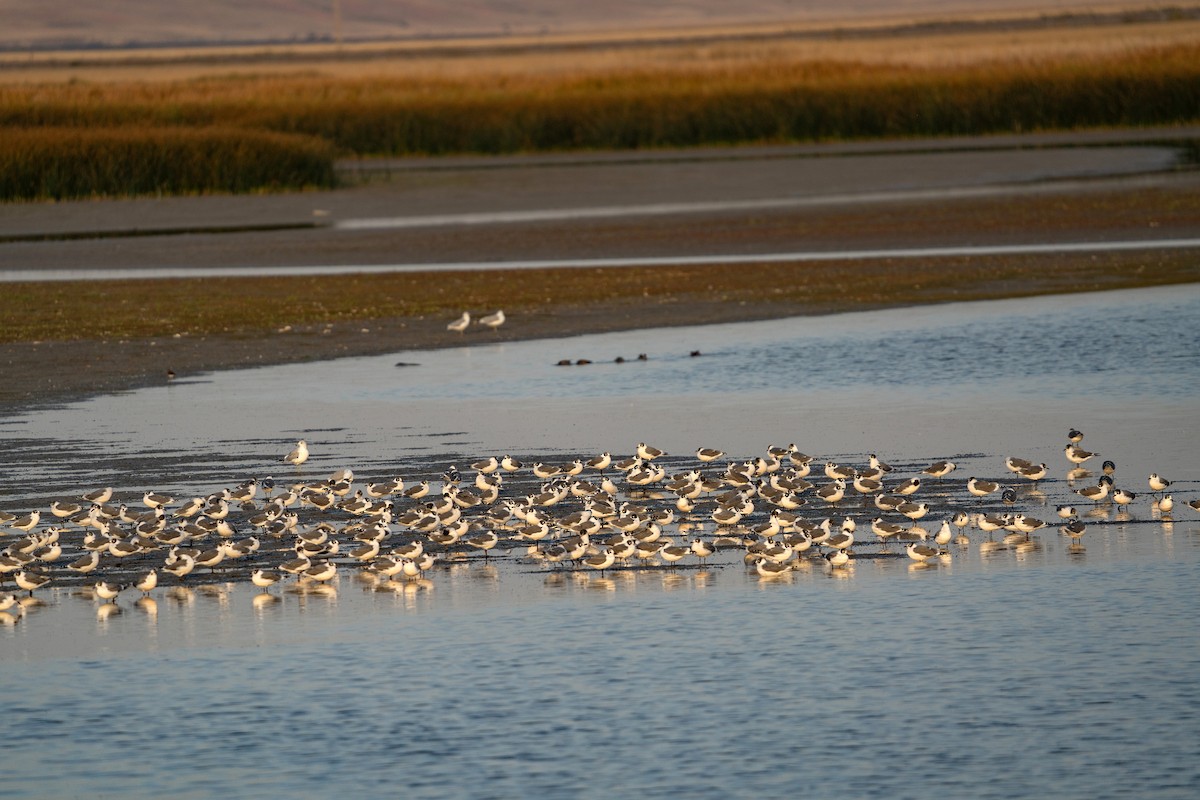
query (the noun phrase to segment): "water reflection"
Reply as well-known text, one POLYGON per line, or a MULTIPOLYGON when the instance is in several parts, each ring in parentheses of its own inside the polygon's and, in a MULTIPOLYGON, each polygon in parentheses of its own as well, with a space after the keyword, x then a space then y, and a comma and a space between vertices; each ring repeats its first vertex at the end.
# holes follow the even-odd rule
MULTIPOLYGON (((1003 514, 1073 503, 1087 525, 1086 546, 1062 534, 1063 519, 1031 533, 963 526, 945 556, 915 564, 897 545, 865 541, 875 509, 856 500, 808 507, 812 520, 855 518, 859 537, 845 566, 797 555, 777 578, 763 579, 743 558, 747 527, 705 562, 592 570, 530 562, 521 548, 438 563, 420 579, 386 578, 339 553, 337 577, 326 584, 292 578, 265 592, 249 584, 247 567, 103 604, 85 581, 39 592, 0 612, 0 664, 23 695, 5 719, 23 735, 9 744, 5 792, 38 797, 41 778, 59 768, 52 743, 71 740, 73 763, 100 787, 64 785, 58 795, 137 793, 109 767, 128 754, 129 739, 93 736, 98 721, 138 716, 164 752, 191 754, 152 775, 157 792, 186 795, 308 794, 331 761, 356 765, 338 786, 355 794, 386 795, 401 781, 414 796, 439 797, 452 784, 472 795, 654 796, 675 788, 681 750, 710 765, 711 797, 852 794, 868 780, 886 796, 918 793, 913 774, 937 774, 945 793, 983 796, 994 777, 994 760, 969 755, 1005 750, 1014 774, 1037 774, 1036 788, 1006 784, 1006 795, 1136 793, 1175 767, 1200 760, 1187 710, 1200 703, 1195 681, 1163 679, 1155 685, 1157 714, 1145 715, 1144 675, 1194 675, 1197 663, 1191 596, 1200 572, 1200 518, 1081 502, 1062 461, 1060 437, 1079 424, 1131 473, 1189 474, 1197 441, 1166 422, 1196 411, 1194 330, 1183 330, 1171 376, 1158 353, 1148 353, 1142 380, 1169 384, 1160 398, 1129 377, 1159 321, 1197 304, 1175 290, 1153 302, 1135 298, 1010 304, 977 316, 952 308, 722 329, 588 338, 569 343, 652 354, 638 378, 611 367, 567 378, 542 363, 559 342, 432 354, 409 384, 371 360, 225 376, 182 393, 134 393, 2 427, 16 484, 7 499, 40 507, 46 485, 113 483, 131 505, 150 487, 190 497, 277 466, 277 445, 317 428, 310 478, 350 464, 367 474, 439 477, 447 465, 513 442, 552 452, 556 463, 601 447, 625 452, 648 429, 687 455, 701 442, 749 456, 782 439, 855 465, 879 450, 904 474, 914 474, 937 457, 957 460, 962 474, 998 475, 1009 449, 1055 466, 1037 485, 1017 484, 1012 505, 960 497, 957 476, 922 487, 938 509, 923 526, 937 532, 939 515, 1003 514), (1047 369, 1061 376, 1065 349, 1055 344, 1063 308, 1111 315, 1119 334, 1075 364, 1082 377, 1042 393, 1047 369), (378 693, 294 696, 298 671, 313 685, 386 686, 398 669, 422 679, 399 739, 379 720, 378 693), (780 663, 808 675, 838 675, 855 687, 805 702, 778 693, 780 663), (763 758, 788 759, 797 729, 823 732, 805 745, 807 787, 763 776, 763 758), (963 624, 921 626, 919 647, 895 609, 952 608, 963 624), (250 727, 268 740, 297 742, 278 770, 263 778, 261 754, 243 738, 250 727), (947 681, 913 705, 910 693, 870 680, 871 676, 936 674, 947 681), (737 687, 699 703, 671 680, 624 680, 628 676, 678 675, 737 687), (949 729, 961 745, 950 761, 922 760, 912 741, 938 741, 949 729), (96 692, 97 679, 114 673, 139 675, 135 691, 96 692), (1063 755, 1042 742, 1089 741, 1088 755, 1063 755), (845 760, 845 743, 870 740, 871 758, 845 760), (669 354, 684 343, 704 350, 704 366, 669 354), (1003 358, 976 348, 974 339, 1011 343, 1003 358), (396 435, 391 423, 399 412, 423 422, 396 435), (1012 336, 1025 325, 1047 333, 1037 341, 1012 336), (240 687, 234 698, 213 689, 217 679, 240 687), (250 410, 235 415, 224 402, 233 396, 250 410), (619 691, 591 691, 612 674, 619 691), (907 369, 895 376, 896 348, 904 350, 907 369), (482 673, 517 676, 508 682, 478 680, 482 673), (560 764, 587 764, 587 779, 560 764), (1053 396, 1079 389, 1080 403, 1053 396), (332 719, 343 734, 324 736, 332 719)), ((663 526, 677 541, 716 532, 706 517, 663 526)), ((283 541, 263 536, 264 553, 283 541)))

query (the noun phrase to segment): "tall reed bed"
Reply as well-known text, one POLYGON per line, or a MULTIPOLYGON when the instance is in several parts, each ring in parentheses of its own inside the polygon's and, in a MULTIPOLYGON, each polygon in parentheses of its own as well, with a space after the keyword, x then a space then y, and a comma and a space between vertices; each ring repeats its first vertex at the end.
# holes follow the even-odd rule
POLYGON ((0 197, 11 199, 59 199, 97 195, 127 195, 165 193, 236 192, 334 185, 333 146, 315 137, 261 130, 222 127, 188 128, 146 128, 129 126, 117 128, 57 127, 0 129, 0 197))
MULTIPOLYGON (((360 156, 673 147, 733 143, 980 134, 1008 131, 1176 123, 1200 119, 1200 43, 1083 58, 997 61, 963 66, 908 66, 762 58, 709 63, 645 64, 568 74, 493 74, 451 79, 421 76, 407 78, 233 77, 166 84, 66 85, 0 88, 0 128, 20 128, 28 158, 59 174, 70 171, 61 160, 84 148, 80 144, 63 147, 64 128, 172 127, 172 133, 121 134, 146 136, 147 159, 157 179, 130 181, 128 191, 190 191, 196 186, 235 192, 260 186, 292 185, 293 161, 276 153, 321 150, 308 139, 269 139, 267 132, 313 137, 330 143, 340 154, 360 156), (236 150, 239 136, 261 148, 261 169, 242 166, 213 185, 197 183, 193 177, 164 180, 176 162, 182 170, 205 156, 192 154, 158 158, 172 136, 183 149, 210 150, 212 137, 221 138, 220 150, 236 150), (211 132, 188 139, 183 128, 205 128, 211 132)), ((112 183, 82 184, 81 191, 107 192, 112 183)))

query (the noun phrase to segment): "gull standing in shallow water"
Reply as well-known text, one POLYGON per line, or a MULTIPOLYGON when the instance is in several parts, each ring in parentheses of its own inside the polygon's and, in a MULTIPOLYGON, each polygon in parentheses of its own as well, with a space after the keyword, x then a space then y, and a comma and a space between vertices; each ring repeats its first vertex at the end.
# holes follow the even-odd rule
POLYGON ((298 467, 304 463, 309 458, 309 451, 305 440, 298 440, 295 448, 282 459, 284 462, 292 464, 298 467))
POLYGON ((495 313, 487 315, 479 319, 478 323, 491 329, 494 331, 504 324, 506 318, 503 310, 497 310, 495 313))
POLYGON ((995 482, 972 477, 968 480, 967 489, 971 494, 981 498, 1000 489, 1000 485, 995 482))
POLYGON ((1163 478, 1156 473, 1152 473, 1149 477, 1148 484, 1153 492, 1162 492, 1170 486, 1172 485, 1172 481, 1163 478))

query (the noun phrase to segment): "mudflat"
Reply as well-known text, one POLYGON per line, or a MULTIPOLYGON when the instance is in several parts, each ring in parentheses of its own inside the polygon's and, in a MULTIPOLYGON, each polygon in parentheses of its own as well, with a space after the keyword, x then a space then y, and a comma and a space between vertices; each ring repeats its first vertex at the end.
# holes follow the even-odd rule
POLYGON ((0 304, 1 405, 12 408, 144 385, 210 370, 627 329, 722 322, 981 299, 1136 287, 1200 281, 1200 247, 1156 244, 1193 238, 1200 229, 1200 177, 1177 151, 1195 130, 1119 131, 954 141, 881 143, 689 152, 398 162, 358 171, 336 192, 236 197, 183 197, 8 206, 0 230, 0 280, 10 271, 130 269, 144 278, 7 282, 0 304), (1133 249, 975 254, 971 246, 1133 243, 1133 249), (652 266, 505 268, 506 262, 600 258, 656 259, 652 266), (509 318, 501 328, 449 332, 445 326, 465 310, 478 317, 501 307, 509 318), (963 247, 957 255, 912 257, 905 249, 963 247), (348 274, 304 274, 302 267, 349 265, 348 274), (294 275, 254 276, 257 266, 296 267, 294 275), (155 278, 163 266, 195 270, 196 277, 155 278), (355 273, 354 265, 388 266, 418 271, 355 273), (234 276, 207 276, 212 267, 235 267, 234 276), (846 250, 883 253, 845 261, 846 250))

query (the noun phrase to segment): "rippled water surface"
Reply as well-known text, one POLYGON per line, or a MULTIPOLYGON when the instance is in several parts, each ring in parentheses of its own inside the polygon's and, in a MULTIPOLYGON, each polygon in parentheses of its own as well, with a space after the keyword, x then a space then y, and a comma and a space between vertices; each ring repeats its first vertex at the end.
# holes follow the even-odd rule
MULTIPOLYGON (((1054 506, 1078 501, 1061 452, 1069 426, 1087 431, 1084 443, 1117 462, 1117 481, 1141 494, 1127 510, 1080 505, 1090 529, 1077 548, 1052 525, 1026 539, 974 531, 943 560, 916 566, 898 548, 864 544, 848 569, 813 560, 781 579, 763 580, 732 550, 706 565, 572 573, 505 555, 440 566, 419 582, 382 581, 345 567, 330 588, 273 587, 270 597, 244 582, 157 588, 147 601, 128 589, 115 604, 101 604, 75 585, 39 591, 22 613, 0 612, 0 671, 8 739, 0 757, 0 797, 415 795, 419 797, 809 796, 948 797, 1195 797, 1200 790, 1200 641, 1195 588, 1200 580, 1200 516, 1182 502, 1200 496, 1194 457, 1200 438, 1200 291, 1187 287, 528 342, 224 373, 9 418, 0 428, 6 485, 0 508, 17 513, 106 484, 132 502, 149 488, 182 496, 213 491, 250 475, 292 476, 277 460, 301 436, 314 448, 305 478, 352 465, 360 478, 437 476, 450 463, 507 451, 542 460, 631 451, 639 440, 662 446, 680 464, 700 444, 748 458, 792 441, 819 459, 859 464, 876 451, 906 476, 943 457, 961 464, 939 496, 972 474, 1008 480, 1002 458, 1014 454, 1052 465, 1039 489, 1024 484, 1014 509, 1055 521, 1054 506), (1174 479, 1175 510, 1165 515, 1152 505, 1145 478, 1152 470, 1174 479), (565 358, 592 360, 587 366, 555 367, 565 358)), ((874 514, 856 498, 843 510, 865 526, 874 514)))

